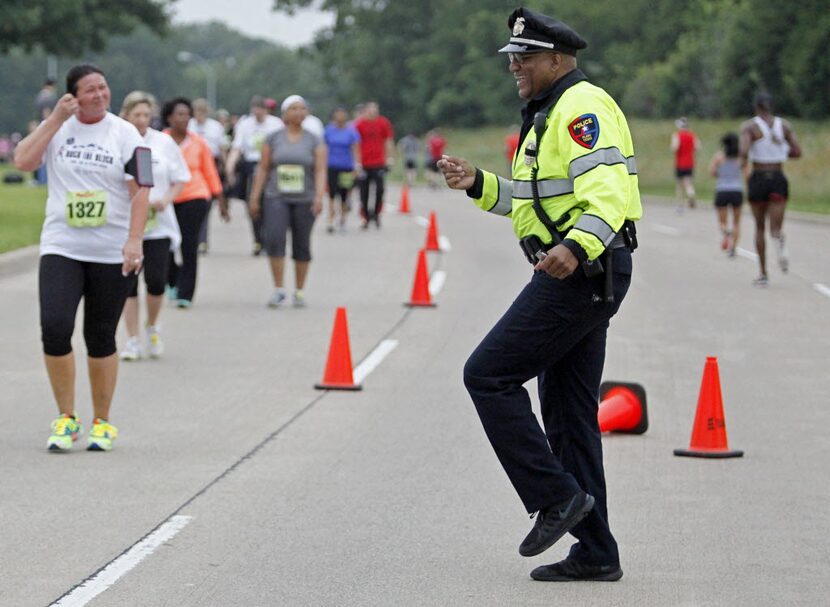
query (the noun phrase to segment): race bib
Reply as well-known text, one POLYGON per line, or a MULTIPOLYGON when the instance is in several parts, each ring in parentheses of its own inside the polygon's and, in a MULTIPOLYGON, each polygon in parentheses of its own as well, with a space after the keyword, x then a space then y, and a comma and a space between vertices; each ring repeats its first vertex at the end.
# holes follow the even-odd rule
POLYGON ((252 143, 254 148, 257 152, 261 152, 265 139, 265 135, 260 133, 252 134, 252 143))
POLYGON ((294 165, 286 164, 277 166, 276 170, 277 184, 278 191, 282 193, 292 193, 295 194, 305 192, 305 167, 301 165, 294 165))
POLYGON ((340 172, 338 175, 338 179, 337 181, 339 188, 344 189, 349 189, 354 186, 355 178, 353 172, 340 172))
POLYGON ((92 190, 90 191, 68 192, 65 215, 68 226, 76 228, 100 227, 106 224, 108 196, 104 190, 92 190))
POLYGON ((157 228, 159 223, 158 216, 158 212, 156 208, 150 207, 148 211, 148 214, 144 232, 148 233, 157 228))

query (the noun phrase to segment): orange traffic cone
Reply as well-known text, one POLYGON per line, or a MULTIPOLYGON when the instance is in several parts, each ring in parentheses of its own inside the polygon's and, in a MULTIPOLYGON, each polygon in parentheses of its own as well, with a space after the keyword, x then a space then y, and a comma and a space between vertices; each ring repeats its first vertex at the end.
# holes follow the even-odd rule
POLYGON ((675 449, 674 454, 678 456, 685 456, 713 458, 743 457, 743 451, 737 450, 729 450, 719 376, 717 357, 707 357, 704 369, 696 414, 689 449, 675 449))
POLYGON ((635 434, 644 434, 648 428, 648 422, 645 389, 640 385, 635 383, 615 382, 603 382, 600 387, 600 401, 598 415, 599 427, 601 432, 615 432, 635 434))
POLYGON ((429 225, 428 227, 426 239, 425 250, 430 251, 441 251, 438 239, 438 232, 436 215, 434 211, 430 215, 429 225))
POLYGON ((322 383, 316 384, 315 388, 321 390, 361 390, 362 386, 354 384, 346 312, 346 308, 340 307, 336 311, 334 325, 331 338, 328 358, 322 383))
POLYGON ((399 206, 399 213, 404 214, 410 214, 409 186, 405 183, 402 188, 401 194, 401 198, 399 206))
POLYGON ((431 295, 429 289, 429 278, 427 268, 426 254, 423 248, 419 252, 414 281, 410 302, 403 304, 409 307, 436 307, 435 303, 431 301, 431 295))

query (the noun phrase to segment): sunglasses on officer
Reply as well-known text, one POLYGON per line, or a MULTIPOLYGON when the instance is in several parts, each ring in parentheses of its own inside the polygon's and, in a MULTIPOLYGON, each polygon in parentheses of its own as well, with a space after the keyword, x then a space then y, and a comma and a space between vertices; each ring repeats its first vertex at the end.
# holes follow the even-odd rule
POLYGON ((536 55, 541 54, 546 51, 533 51, 529 52, 507 52, 508 61, 509 65, 516 63, 522 66, 530 58, 536 55))

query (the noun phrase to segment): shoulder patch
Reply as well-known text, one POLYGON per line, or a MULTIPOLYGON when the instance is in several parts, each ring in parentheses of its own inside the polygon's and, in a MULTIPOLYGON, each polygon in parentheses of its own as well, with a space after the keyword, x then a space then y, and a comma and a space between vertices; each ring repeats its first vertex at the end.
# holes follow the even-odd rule
POLYGON ((572 139, 581 146, 588 149, 593 149, 599 139, 600 131, 600 126, 596 114, 583 114, 574 119, 568 126, 568 131, 572 139))

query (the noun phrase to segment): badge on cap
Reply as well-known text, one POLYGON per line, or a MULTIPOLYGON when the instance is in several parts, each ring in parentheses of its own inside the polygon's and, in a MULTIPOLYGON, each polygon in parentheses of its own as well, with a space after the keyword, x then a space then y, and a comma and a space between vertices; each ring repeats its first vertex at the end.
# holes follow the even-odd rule
POLYGON ((568 129, 570 135, 575 142, 581 146, 588 149, 593 149, 597 142, 599 137, 600 131, 598 120, 595 114, 584 114, 579 116, 570 123, 568 129))
POLYGON ((525 25, 525 17, 518 17, 515 22, 513 28, 512 32, 513 36, 519 36, 524 31, 525 25))

